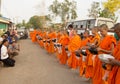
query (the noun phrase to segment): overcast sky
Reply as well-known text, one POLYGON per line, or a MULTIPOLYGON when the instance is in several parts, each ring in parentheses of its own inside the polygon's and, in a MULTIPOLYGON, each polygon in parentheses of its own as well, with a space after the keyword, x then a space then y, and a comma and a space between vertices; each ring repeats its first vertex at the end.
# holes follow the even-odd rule
MULTIPOLYGON (((54 0, 2 0, 2 10, 1 8, 2 12, 2 15, 9 18, 15 22, 19 22, 24 19, 27 21, 28 21, 31 16, 36 15, 40 15, 47 14, 49 13, 48 8, 51 3, 52 5, 52 1, 54 0), (39 7, 36 6, 40 5, 39 6, 39 7)), ((92 2, 95 1, 100 1, 98 2, 107 1, 105 0, 75 0, 77 3, 77 9, 78 19, 82 19, 87 18, 88 13, 88 9, 90 8, 92 2)), ((120 16, 119 17, 120 19, 120 16)), ((119 21, 120 23, 120 20, 119 21)))

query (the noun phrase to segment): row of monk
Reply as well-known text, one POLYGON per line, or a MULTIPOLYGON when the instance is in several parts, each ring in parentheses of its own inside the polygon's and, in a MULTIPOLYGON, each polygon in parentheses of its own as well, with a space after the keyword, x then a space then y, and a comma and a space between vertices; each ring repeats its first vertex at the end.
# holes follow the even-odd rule
MULTIPOLYGON (((92 28, 92 35, 90 35, 88 30, 85 31, 82 39, 78 34, 77 36, 77 31, 74 29, 72 25, 70 25, 68 26, 70 30, 69 35, 65 30, 57 32, 53 31, 53 29, 50 29, 50 31, 46 31, 34 30, 34 31, 30 33, 30 35, 32 42, 38 42, 40 46, 46 50, 49 54, 51 54, 55 53, 60 63, 61 64, 65 65, 66 63, 71 69, 75 69, 79 68, 80 77, 81 76, 83 76, 87 78, 91 78, 92 80, 92 84, 119 84, 120 80, 120 43, 119 39, 117 41, 116 38, 114 36, 110 35, 108 35, 108 28, 106 24, 100 25, 102 26, 92 28), (106 55, 101 59, 103 59, 102 61, 99 57, 99 55, 104 54, 106 55), (109 54, 111 56, 113 56, 113 58, 109 58, 109 54), (107 59, 104 59, 104 57, 106 58, 107 56, 107 59), (101 33, 98 33, 99 32, 101 33)), ((114 31, 118 38, 119 38, 120 38, 120 23, 119 23, 114 26, 114 31)))

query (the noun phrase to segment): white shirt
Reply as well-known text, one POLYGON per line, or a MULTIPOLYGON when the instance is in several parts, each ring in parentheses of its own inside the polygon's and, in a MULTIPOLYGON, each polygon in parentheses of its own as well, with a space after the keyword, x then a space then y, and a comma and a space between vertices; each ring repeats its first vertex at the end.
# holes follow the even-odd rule
POLYGON ((0 42, 4 41, 3 40, 2 36, 1 38, 0 36, 0 42))
POLYGON ((8 51, 6 46, 2 45, 1 50, 1 59, 3 60, 8 58, 9 56, 8 55, 8 51))

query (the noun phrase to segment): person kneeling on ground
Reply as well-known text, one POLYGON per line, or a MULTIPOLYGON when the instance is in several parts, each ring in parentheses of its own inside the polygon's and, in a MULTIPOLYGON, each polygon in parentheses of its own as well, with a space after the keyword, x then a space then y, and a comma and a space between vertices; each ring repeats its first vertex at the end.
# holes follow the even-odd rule
POLYGON ((15 60, 14 60, 10 58, 9 59, 8 50, 7 48, 9 44, 8 40, 4 39, 2 42, 1 46, 0 44, 1 54, 1 59, 0 59, 4 64, 4 66, 12 67, 15 66, 15 60))
POLYGON ((11 44, 10 44, 8 48, 9 52, 8 51, 9 55, 13 57, 13 56, 17 56, 19 54, 18 51, 20 51, 19 44, 17 45, 16 41, 14 39, 11 44))

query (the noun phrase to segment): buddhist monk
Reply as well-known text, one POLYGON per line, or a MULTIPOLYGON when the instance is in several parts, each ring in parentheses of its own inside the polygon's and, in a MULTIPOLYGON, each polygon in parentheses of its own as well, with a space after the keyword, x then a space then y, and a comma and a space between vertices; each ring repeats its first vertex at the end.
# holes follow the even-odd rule
POLYGON ((45 48, 48 53, 49 53, 49 49, 50 43, 47 41, 50 40, 48 34, 49 36, 50 32, 49 30, 46 35, 45 42, 46 40, 45 44, 45 48))
POLYGON ((57 40, 59 40, 62 34, 61 35, 61 31, 58 31, 57 34, 57 40))
MULTIPOLYGON (((86 70, 85 74, 86 78, 92 78, 93 72, 93 59, 92 59, 94 55, 92 54, 88 51, 87 52, 87 56, 86 61, 87 67, 86 65, 86 70)), ((92 29, 92 34, 93 36, 91 40, 90 41, 89 47, 90 46, 91 47, 98 47, 100 43, 100 34, 99 36, 98 31, 99 27, 95 27, 93 28, 92 29), (95 46, 93 46, 93 45, 94 45, 95 46)))
POLYGON ((39 30, 38 33, 39 39, 37 39, 40 46, 42 47, 42 31, 39 30))
POLYGON ((109 75, 109 77, 108 84, 120 84, 120 23, 117 23, 114 28, 115 30, 115 32, 119 39, 117 43, 117 45, 114 50, 113 55, 115 58, 116 59, 109 59, 110 64, 113 66, 112 70, 109 75))
MULTIPOLYGON (((63 33, 62 29, 57 35, 57 40, 56 44, 59 45, 57 44, 62 45, 61 43, 63 39, 63 35, 62 31, 63 33)), ((60 48, 63 46, 58 47, 57 45, 56 47, 56 56, 58 61, 60 61, 60 60, 62 53, 61 51, 63 50, 60 48), (60 49, 61 49, 61 50, 60 50, 60 49)))
POLYGON ((67 63, 68 61, 68 66, 73 69, 76 69, 77 68, 79 64, 79 60, 76 58, 75 51, 79 49, 81 45, 81 38, 80 38, 78 34, 77 36, 77 30, 73 30, 71 33, 70 41, 68 45, 68 50, 69 50, 71 54, 70 57, 69 56, 67 63))
MULTIPOLYGON (((83 34, 83 38, 81 42, 81 49, 85 47, 86 45, 87 47, 87 45, 90 41, 89 35, 89 31, 87 29, 83 34)), ((86 61, 85 61, 83 56, 81 54, 80 60, 79 58, 80 64, 80 76, 83 76, 85 72, 86 66, 86 61)))
POLYGON ((36 42, 37 41, 36 36, 37 32, 36 28, 33 32, 32 38, 32 42, 36 42))
POLYGON ((45 43, 47 32, 45 30, 43 33, 43 41, 42 39, 43 43, 43 48, 45 48, 45 45, 46 41, 45 43))
POLYGON ((54 47, 54 42, 53 44, 52 40, 57 38, 57 36, 56 32, 52 29, 51 29, 49 34, 48 35, 48 36, 50 40, 49 50, 49 54, 53 54, 55 52, 54 47))
MULTIPOLYGON (((102 37, 101 36, 101 41, 99 47, 97 49, 99 54, 111 54, 112 53, 114 48, 116 44, 116 41, 114 37, 110 35, 107 34, 108 30, 108 28, 106 24, 104 24, 100 26, 100 33, 102 37)), ((98 57, 97 55, 95 58, 95 62, 93 72, 93 84, 106 84, 104 83, 108 84, 107 83, 106 79, 102 78, 105 76, 107 70, 103 69, 102 64, 102 63, 98 57)))
POLYGON ((62 45, 62 53, 60 57, 60 63, 65 65, 67 61, 68 57, 66 51, 65 50, 65 46, 67 46, 69 42, 69 38, 66 31, 65 30, 61 33, 63 34, 61 37, 61 41, 60 42, 62 45))

